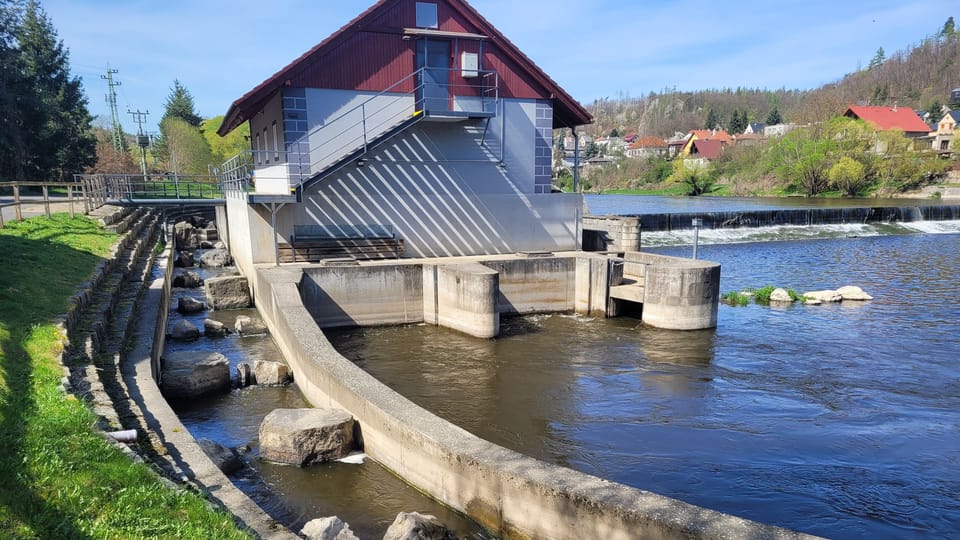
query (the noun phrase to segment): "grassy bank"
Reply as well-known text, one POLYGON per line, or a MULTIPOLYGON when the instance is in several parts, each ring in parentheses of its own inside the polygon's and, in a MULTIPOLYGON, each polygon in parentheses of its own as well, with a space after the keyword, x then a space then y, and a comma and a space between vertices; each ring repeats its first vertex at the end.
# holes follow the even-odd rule
POLYGON ((0 382, 0 516, 0 538, 130 538, 245 538, 227 513, 212 511, 198 495, 167 488, 146 466, 136 464, 92 431, 95 418, 84 404, 60 392, 59 383, 62 373, 57 357, 62 348, 61 336, 50 321, 66 309, 68 298, 108 252, 116 238, 86 219, 57 214, 52 219, 34 218, 0 230, 0 382))

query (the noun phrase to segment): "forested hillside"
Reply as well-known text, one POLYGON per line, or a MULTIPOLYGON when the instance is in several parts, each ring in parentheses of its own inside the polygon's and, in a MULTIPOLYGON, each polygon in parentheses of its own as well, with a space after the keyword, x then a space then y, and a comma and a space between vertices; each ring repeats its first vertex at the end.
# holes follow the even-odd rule
POLYGON ((951 89, 960 87, 960 36, 951 17, 936 33, 923 39, 916 46, 888 55, 881 48, 868 65, 841 77, 835 82, 814 90, 722 89, 714 89, 689 92, 667 89, 640 97, 621 95, 596 101, 588 107, 595 117, 595 123, 584 131, 597 136, 606 134, 613 130, 666 137, 695 128, 722 127, 730 129, 730 123, 741 123, 744 114, 748 122, 767 122, 779 116, 785 122, 805 124, 823 121, 840 114, 849 104, 898 105, 924 111, 936 110, 949 102, 951 89), (708 125, 708 119, 716 120, 717 126, 708 125))

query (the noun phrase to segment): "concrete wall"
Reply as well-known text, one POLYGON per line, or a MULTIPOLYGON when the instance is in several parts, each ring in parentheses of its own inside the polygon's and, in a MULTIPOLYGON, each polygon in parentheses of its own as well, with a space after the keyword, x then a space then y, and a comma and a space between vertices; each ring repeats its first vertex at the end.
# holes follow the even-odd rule
POLYGON ((644 277, 644 297, 642 319, 644 323, 659 328, 679 330, 690 330, 716 327, 719 307, 720 265, 707 261, 669 257, 637 252, 631 252, 624 255, 626 274, 635 273, 644 277), (644 265, 643 275, 631 266, 644 265))
POLYGON ((304 277, 300 285, 303 300, 320 327, 398 325, 419 323, 424 321, 423 269, 418 265, 395 265, 397 266, 308 268, 304 270, 304 277))
POLYGON ((628 251, 639 251, 641 246, 641 227, 640 220, 636 218, 613 216, 591 216, 587 215, 582 218, 583 241, 582 248, 586 251, 621 252, 628 251))
POLYGON ((327 341, 300 299, 301 272, 294 268, 261 268, 256 275, 259 309, 295 375, 300 390, 314 406, 343 408, 355 416, 361 428, 365 452, 419 489, 469 515, 501 537, 569 539, 600 538, 614 540, 640 538, 803 538, 796 533, 755 523, 548 464, 484 441, 432 414, 400 396, 340 355, 327 341))
POLYGON ((575 307, 576 271, 576 256, 562 256, 558 257, 514 259, 510 260, 484 260, 483 265, 499 272, 499 292, 497 300, 497 312, 504 314, 517 314, 563 312, 573 311, 575 307))
POLYGON ((499 335, 499 314, 496 301, 499 294, 499 279, 496 271, 477 263, 466 263, 462 264, 436 266, 436 311, 435 318, 438 325, 457 330, 477 338, 491 338, 499 335))

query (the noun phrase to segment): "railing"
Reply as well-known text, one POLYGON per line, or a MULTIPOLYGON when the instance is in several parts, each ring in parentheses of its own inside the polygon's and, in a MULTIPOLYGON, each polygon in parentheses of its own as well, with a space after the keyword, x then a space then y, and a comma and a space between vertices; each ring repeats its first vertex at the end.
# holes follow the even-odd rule
POLYGON ((14 219, 18 222, 24 220, 24 206, 43 205, 44 215, 49 219, 52 213, 51 204, 67 204, 71 217, 75 216, 77 203, 83 203, 85 212, 89 211, 89 203, 82 186, 71 183, 57 182, 0 182, 0 229, 5 228, 4 210, 11 207, 14 209, 14 219), (41 195, 28 195, 31 191, 36 192, 38 187, 41 195), (52 194, 63 193, 63 196, 52 196, 52 194))
POLYGON ((462 72, 460 68, 421 68, 308 133, 296 141, 286 144, 287 151, 250 150, 237 155, 223 164, 220 177, 226 192, 249 192, 252 182, 284 181, 290 190, 297 189, 306 181, 341 164, 346 157, 359 158, 386 135, 426 116, 495 116, 499 97, 499 74, 494 71, 476 71, 476 77, 461 79, 465 82, 451 83, 436 82, 436 75, 442 72, 444 80, 449 81, 453 72, 462 72), (270 173, 265 169, 282 166, 283 173, 270 173))
POLYGON ((131 174, 99 174, 97 175, 75 175, 77 182, 84 186, 85 191, 99 206, 111 201, 122 202, 170 201, 185 200, 214 200, 223 198, 223 190, 218 176, 204 175, 184 175, 162 174, 153 175, 131 174))

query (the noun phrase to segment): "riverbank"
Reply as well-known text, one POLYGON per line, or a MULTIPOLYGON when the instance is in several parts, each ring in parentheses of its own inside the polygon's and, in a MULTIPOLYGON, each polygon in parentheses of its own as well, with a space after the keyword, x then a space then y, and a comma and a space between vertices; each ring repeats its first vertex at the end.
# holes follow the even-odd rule
POLYGON ((136 463, 94 431, 95 416, 85 404, 63 393, 60 385, 63 372, 59 360, 64 338, 52 321, 66 310, 67 300, 109 252, 118 235, 107 232, 88 219, 55 214, 52 219, 35 218, 0 229, 0 252, 4 253, 4 263, 0 267, 0 447, 0 476, 5 480, 0 492, 0 536, 15 538, 154 538, 158 537, 203 538, 249 538, 237 529, 230 514, 212 510, 204 499, 187 491, 171 489, 145 465, 136 463))

